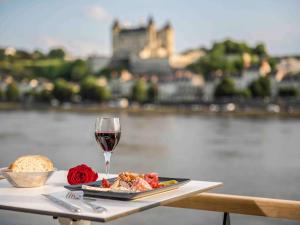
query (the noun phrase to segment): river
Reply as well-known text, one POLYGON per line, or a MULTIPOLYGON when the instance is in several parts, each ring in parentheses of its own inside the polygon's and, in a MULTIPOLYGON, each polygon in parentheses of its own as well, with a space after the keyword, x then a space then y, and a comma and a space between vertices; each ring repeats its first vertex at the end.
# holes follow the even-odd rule
MULTIPOLYGON (((243 195, 300 200, 300 138, 299 134, 300 120, 293 119, 243 118, 206 116, 170 115, 132 115, 124 113, 119 115, 121 119, 122 133, 121 140, 112 157, 111 172, 116 173, 123 171, 147 172, 154 171, 163 176, 184 177, 201 180, 222 181, 224 185, 214 191, 218 192, 243 195)), ((43 154, 52 159, 58 169, 67 169, 78 164, 85 163, 102 173, 104 169, 104 161, 102 153, 96 143, 93 135, 95 118, 102 114, 93 114, 35 111, 13 111, 9 112, 0 112, 0 167, 6 166, 18 156, 28 154, 43 154)), ((111 225, 128 225, 179 224, 192 225, 197 224, 210 225, 221 224, 222 213, 177 209, 160 207, 107 223, 111 225)), ((0 224, 7 225, 19 224, 32 225, 48 225, 59 224, 50 217, 1 210, 0 215, 0 224)), ((281 224, 293 225, 299 223, 291 221, 249 216, 231 215, 232 224, 281 224)))

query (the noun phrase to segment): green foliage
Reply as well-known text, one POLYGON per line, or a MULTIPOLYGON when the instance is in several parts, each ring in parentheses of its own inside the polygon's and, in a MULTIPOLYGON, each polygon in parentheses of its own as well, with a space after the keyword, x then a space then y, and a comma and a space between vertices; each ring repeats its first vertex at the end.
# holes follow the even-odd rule
POLYGON ((19 90, 15 82, 11 82, 13 83, 8 84, 6 88, 5 96, 7 101, 18 101, 19 99, 19 90))
POLYGON ((40 91, 41 92, 35 94, 35 100, 39 102, 42 102, 49 103, 53 98, 52 92, 48 90, 44 89, 40 91))
POLYGON ((276 69, 277 60, 275 58, 271 57, 269 57, 268 60, 268 62, 271 68, 271 69, 273 73, 276 69))
POLYGON ((250 53, 251 49, 246 43, 242 42, 237 42, 230 39, 228 39, 221 42, 214 43, 213 48, 212 46, 211 52, 213 52, 217 50, 219 53, 220 54, 241 54, 246 52, 250 53))
POLYGON ((266 57, 267 55, 267 53, 265 45, 263 43, 259 43, 259 45, 258 43, 254 49, 253 48, 253 53, 259 56, 260 57, 266 57))
POLYGON ((106 87, 98 85, 96 81, 96 78, 89 76, 82 81, 80 87, 80 94, 83 100, 88 100, 100 102, 108 100, 110 97, 110 93, 108 89, 106 87))
MULTIPOLYGON (((251 55, 252 63, 253 65, 257 65, 262 57, 267 57, 267 53, 264 45, 260 43, 256 47, 252 48, 243 42, 239 42, 228 39, 222 42, 215 42, 210 50, 207 51, 207 54, 198 61, 186 67, 190 70, 196 73, 204 74, 205 79, 211 79, 215 75, 234 75, 240 73, 243 69, 243 61, 242 57, 243 53, 248 53, 251 55)), ((270 67, 275 68, 274 66, 270 67)))
POLYGON ((299 93, 298 94, 298 89, 292 86, 288 86, 290 87, 281 87, 278 92, 278 96, 285 98, 285 97, 292 98, 297 97, 299 93))
POLYGON ((0 100, 1 102, 4 98, 4 94, 2 89, 0 87, 0 100))
POLYGON ((236 96, 242 98, 247 99, 251 98, 251 91, 247 88, 245 89, 236 90, 236 96))
POLYGON ((63 49, 57 48, 55 49, 51 49, 48 54, 48 57, 51 58, 64 59, 65 55, 66 55, 63 49))
POLYGON ((250 89, 251 94, 253 97, 257 97, 261 98, 268 97, 271 95, 271 85, 270 81, 268 77, 261 77, 251 83, 249 86, 249 91, 250 89))
POLYGON ((54 82, 54 88, 52 93, 55 98, 62 102, 64 102, 71 101, 72 97, 74 93, 73 94, 73 89, 72 85, 63 79, 59 79, 54 82))
POLYGON ((231 97, 235 96, 236 93, 234 80, 232 78, 228 77, 224 77, 216 87, 215 90, 214 95, 216 98, 225 97, 231 97))
POLYGON ((10 71, 13 75, 14 73, 14 78, 19 78, 23 77, 25 71, 24 71, 22 66, 19 64, 13 63, 15 64, 11 64, 10 71))
POLYGON ((15 59, 31 59, 31 54, 26 51, 22 50, 17 50, 14 56, 12 57, 15 59))
POLYGON ((133 101, 136 101, 141 103, 147 100, 147 91, 146 82, 142 79, 140 79, 136 81, 132 88, 132 94, 131 96, 133 101))
POLYGON ((81 60, 77 60, 72 63, 71 75, 70 80, 75 81, 79 81, 83 79, 88 73, 88 68, 85 61, 81 60))
POLYGON ((248 88, 244 89, 237 89, 236 90, 234 81, 232 78, 225 76, 216 87, 214 95, 217 98, 228 98, 237 97, 245 99, 247 99, 251 98, 251 93, 249 89, 248 88))
POLYGON ((157 100, 158 94, 158 85, 155 83, 151 83, 148 88, 147 92, 148 100, 151 102, 155 102, 157 100))
POLYGON ((0 60, 4 60, 6 58, 5 53, 5 49, 0 49, 0 60))
POLYGON ((27 67, 27 69, 31 70, 33 74, 39 77, 44 77, 51 80, 54 80, 58 78, 62 78, 66 80, 70 80, 70 76, 72 67, 72 63, 64 61, 60 59, 45 59, 43 60, 38 60, 34 62, 35 63, 27 67))
POLYGON ((95 74, 98 75, 102 75, 106 77, 106 78, 110 78, 111 73, 113 72, 111 68, 106 67, 102 69, 95 74))
POLYGON ((235 57, 235 59, 231 60, 223 56, 219 55, 219 52, 214 52, 213 54, 209 55, 206 56, 202 58, 196 63, 189 65, 187 68, 193 71, 193 72, 203 74, 206 79, 211 79, 212 77, 211 76, 221 71, 221 75, 233 75, 238 73, 242 71, 243 67, 243 62, 241 57, 235 57))
POLYGON ((45 56, 41 51, 37 50, 35 50, 32 54, 32 59, 36 60, 40 59, 44 59, 45 57, 45 56))

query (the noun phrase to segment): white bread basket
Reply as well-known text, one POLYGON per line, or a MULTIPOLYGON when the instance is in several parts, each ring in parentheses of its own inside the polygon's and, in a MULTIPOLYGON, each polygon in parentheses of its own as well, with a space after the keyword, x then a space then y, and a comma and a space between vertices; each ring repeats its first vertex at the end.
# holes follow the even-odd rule
POLYGON ((46 182, 54 172, 56 169, 52 171, 42 172, 14 172, 11 170, 7 168, 3 168, 1 169, 0 170, 0 175, 2 175, 11 185, 15 187, 22 188, 37 187, 45 185, 46 182))

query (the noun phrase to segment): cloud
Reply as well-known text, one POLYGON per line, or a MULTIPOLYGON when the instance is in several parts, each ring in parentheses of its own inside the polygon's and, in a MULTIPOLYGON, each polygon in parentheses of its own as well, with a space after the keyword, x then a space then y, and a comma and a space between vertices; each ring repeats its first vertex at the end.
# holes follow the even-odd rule
POLYGON ((104 8, 100 6, 94 5, 95 6, 91 6, 87 8, 87 15, 91 18, 97 20, 103 21, 104 20, 108 20, 112 18, 111 14, 104 9, 104 8))
POLYGON ((44 46, 44 48, 48 50, 52 48, 56 48, 58 47, 63 48, 69 53, 73 56, 76 56, 85 57, 92 54, 101 54, 108 55, 109 51, 108 46, 102 45, 100 44, 102 43, 97 43, 89 41, 81 40, 65 40, 57 38, 46 36, 45 37, 41 37, 39 40, 39 44, 43 46, 44 46))

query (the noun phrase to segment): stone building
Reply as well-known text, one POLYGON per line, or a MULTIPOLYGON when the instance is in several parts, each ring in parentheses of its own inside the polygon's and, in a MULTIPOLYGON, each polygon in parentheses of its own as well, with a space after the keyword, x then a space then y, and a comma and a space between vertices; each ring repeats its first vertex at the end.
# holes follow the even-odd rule
POLYGON ((111 31, 112 35, 112 56, 109 67, 114 68, 126 68, 134 75, 157 75, 160 79, 166 76, 172 75, 174 69, 184 68, 188 65, 194 62, 204 55, 203 50, 193 50, 187 51, 181 54, 174 54, 174 30, 170 23, 168 22, 163 26, 160 29, 156 27, 154 20, 150 17, 146 24, 137 26, 127 26, 123 25, 117 20, 114 21, 111 31))
POLYGON ((146 25, 134 27, 127 27, 120 24, 118 20, 115 20, 112 27, 112 41, 113 59, 125 60, 131 57, 135 57, 143 59, 156 58, 166 58, 170 57, 173 53, 174 49, 173 45, 174 45, 173 40, 174 38, 173 29, 170 24, 171 23, 166 23, 161 29, 157 29, 155 24, 152 18, 149 18, 148 22, 146 25))

